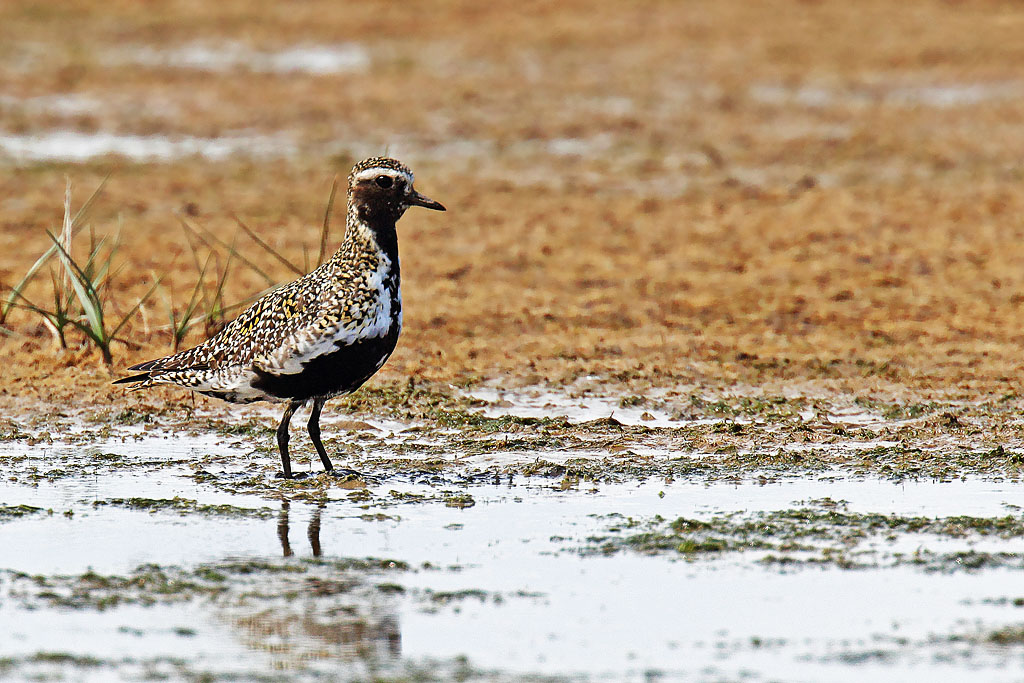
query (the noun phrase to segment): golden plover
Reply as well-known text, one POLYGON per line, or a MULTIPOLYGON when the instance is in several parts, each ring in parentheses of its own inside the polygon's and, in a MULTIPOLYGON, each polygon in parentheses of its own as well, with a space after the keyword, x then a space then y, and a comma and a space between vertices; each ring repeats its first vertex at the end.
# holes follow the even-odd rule
POLYGON ((355 391, 384 365, 396 346, 402 324, 399 260, 396 223, 411 205, 442 211, 445 207, 415 191, 411 169, 391 158, 369 158, 355 165, 349 177, 346 231, 342 245, 333 257, 312 272, 264 296, 207 342, 188 350, 130 367, 140 373, 114 381, 141 389, 157 384, 170 384, 239 404, 260 401, 287 402, 276 434, 285 478, 292 478, 288 447, 290 418, 306 402, 313 402, 307 429, 327 473, 335 471, 320 439, 319 417, 327 399, 355 391))

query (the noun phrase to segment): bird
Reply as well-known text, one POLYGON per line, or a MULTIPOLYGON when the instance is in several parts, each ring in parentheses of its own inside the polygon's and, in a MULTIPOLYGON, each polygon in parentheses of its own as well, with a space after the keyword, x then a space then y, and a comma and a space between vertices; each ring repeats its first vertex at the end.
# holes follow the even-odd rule
POLYGON ((396 347, 403 321, 398 244, 396 223, 412 205, 445 212, 445 206, 415 191, 413 172, 403 163, 388 157, 372 157, 355 164, 348 178, 346 232, 338 251, 318 268, 262 297, 214 336, 196 347, 127 368, 137 373, 113 381, 139 390, 156 385, 172 385, 237 404, 265 401, 287 404, 275 434, 283 468, 278 477, 293 478, 288 448, 290 420, 296 411, 311 402, 307 431, 327 474, 359 474, 351 470, 335 470, 321 440, 319 418, 328 399, 354 392, 382 367, 396 347))

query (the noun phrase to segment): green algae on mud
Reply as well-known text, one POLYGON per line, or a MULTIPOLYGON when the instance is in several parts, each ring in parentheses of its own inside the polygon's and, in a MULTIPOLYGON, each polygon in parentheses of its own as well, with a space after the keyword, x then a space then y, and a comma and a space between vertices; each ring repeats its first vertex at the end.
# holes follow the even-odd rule
MULTIPOLYGON (((43 650, 25 656, 17 657, 0 657, 0 674, 17 673, 25 680, 64 680, 68 673, 93 676, 99 671, 118 678, 125 678, 124 672, 129 672, 132 680, 180 680, 206 682, 220 680, 243 680, 253 683, 281 683, 298 680, 318 681, 336 679, 336 672, 296 672, 294 663, 276 665, 286 671, 270 671, 254 669, 217 674, 183 656, 125 657, 98 657, 51 650, 43 650)), ((492 683, 500 681, 529 681, 533 683, 565 683, 565 676, 545 676, 533 674, 526 677, 502 674, 474 667, 466 657, 456 657, 449 660, 428 660, 421 662, 403 662, 384 676, 376 674, 370 679, 357 678, 353 680, 368 680, 392 683, 421 683, 425 681, 450 681, 492 683)), ((374 624, 356 623, 353 629, 371 631, 366 637, 388 638, 387 628, 381 633, 372 632, 374 624)), ((174 635, 184 638, 193 638, 197 635, 191 628, 173 628, 174 635)), ((147 631, 124 627, 138 637, 148 635, 147 631)), ((307 656, 313 660, 323 656, 321 652, 307 656)), ((359 643, 365 648, 373 643, 359 643)))
POLYGON ((1024 645, 1024 625, 1011 626, 993 631, 987 634, 984 640, 989 644, 1000 646, 1017 646, 1024 645))
POLYGON ((19 505, 12 505, 0 504, 0 522, 20 518, 44 511, 41 507, 32 506, 23 504, 19 505))
POLYGON ((297 561, 233 560, 202 564, 192 568, 146 564, 125 575, 102 575, 91 570, 79 575, 29 575, 21 572, 3 571, 0 576, 8 586, 9 595, 26 608, 40 606, 101 610, 128 604, 152 605, 188 601, 203 597, 242 601, 262 596, 269 600, 280 595, 296 595, 309 589, 319 596, 327 595, 321 583, 331 577, 348 576, 353 588, 383 573, 409 571, 407 563, 391 559, 355 558, 332 559, 305 558, 297 561))
POLYGON ((142 397, 128 407, 107 408, 73 418, 61 413, 54 418, 60 431, 39 417, 7 422, 6 433, 17 436, 0 450, 0 465, 6 465, 12 481, 35 483, 84 475, 188 467, 194 480, 230 492, 276 497, 281 491, 305 500, 324 500, 332 487, 358 488, 396 480, 418 480, 437 486, 458 486, 517 475, 605 483, 667 479, 730 481, 741 479, 775 480, 790 477, 850 475, 891 479, 951 479, 967 476, 1019 480, 1024 472, 1024 455, 1013 448, 1024 440, 1024 425, 1016 424, 1016 400, 969 404, 935 401, 898 404, 865 397, 701 396, 685 392, 645 396, 633 393, 601 398, 601 404, 660 412, 658 425, 624 423, 611 414, 571 420, 560 414, 561 402, 595 398, 593 391, 537 389, 554 400, 544 416, 489 414, 516 406, 467 395, 462 388, 424 382, 379 382, 331 405, 345 419, 325 424, 326 445, 337 460, 366 474, 362 481, 328 481, 318 472, 319 463, 307 440, 295 439, 293 450, 297 463, 310 462, 312 477, 299 483, 273 480, 278 464, 274 434, 276 416, 247 409, 238 411, 209 402, 200 410, 184 399, 161 403, 142 397), (97 445, 55 460, 44 451, 22 448, 41 438, 50 444, 97 445), (143 444, 162 437, 161 458, 142 460, 119 451, 118 445, 143 444), (220 473, 242 459, 250 468, 248 475, 220 473), (102 429, 72 429, 75 418, 102 429), (192 440, 186 449, 180 442, 182 435, 192 440))
POLYGON ((174 512, 184 516, 189 514, 267 518, 273 516, 278 513, 268 508, 246 508, 228 504, 202 504, 197 501, 176 496, 171 499, 129 498, 115 498, 93 501, 91 506, 96 507, 108 506, 147 511, 154 513, 162 511, 174 512))
POLYGON ((626 551, 649 555, 663 555, 688 560, 721 556, 727 553, 758 553, 757 561, 767 566, 786 567, 827 565, 845 569, 909 565, 932 571, 975 570, 994 567, 1024 568, 1024 552, 981 552, 970 548, 934 551, 922 545, 929 540, 947 546, 950 541, 974 542, 987 537, 1003 540, 1024 538, 1024 518, 1017 514, 995 517, 950 516, 932 517, 850 512, 844 502, 823 499, 804 502, 800 507, 775 511, 718 513, 705 519, 680 517, 670 520, 657 515, 648 519, 634 519, 615 513, 603 517, 610 523, 602 534, 591 535, 577 551, 584 555, 608 555, 626 551), (924 536, 910 553, 891 547, 910 535, 924 536))
MULTIPOLYGON (((781 476, 838 469, 867 476, 952 478, 969 474, 1018 479, 1024 471, 1024 456, 1001 445, 1024 438, 1024 427, 1015 424, 1016 408, 1005 401, 974 404, 928 402, 902 405, 858 396, 849 407, 847 399, 769 396, 725 396, 712 401, 690 394, 652 398, 628 395, 618 399, 632 405, 639 401, 672 415, 672 426, 625 425, 612 415, 579 421, 568 421, 555 405, 548 416, 484 415, 491 404, 450 387, 429 382, 392 382, 372 385, 338 401, 337 411, 362 419, 388 417, 406 425, 392 436, 353 431, 327 439, 332 450, 343 453, 361 471, 418 473, 451 469, 453 453, 463 457, 501 455, 505 462, 485 469, 493 474, 536 474, 546 468, 554 477, 567 473, 593 481, 620 481, 645 478, 697 476, 714 479, 765 473, 781 476), (841 423, 834 415, 852 407, 876 416, 873 428, 841 423), (548 468, 543 464, 547 453, 568 454, 568 461, 548 468), (658 458, 640 457, 639 452, 664 454, 658 458)), ((245 432, 258 437, 252 445, 261 452, 274 453, 271 420, 258 429, 250 420, 245 432)), ((230 421, 209 425, 223 435, 231 435, 230 421)), ((300 443, 297 451, 304 456, 309 449, 300 443)))
POLYGON ((428 588, 407 588, 395 580, 410 572, 443 572, 429 564, 414 568, 404 561, 386 558, 304 558, 296 560, 240 559, 206 563, 190 568, 149 564, 139 566, 127 575, 105 575, 90 571, 77 575, 33 575, 0 569, 0 585, 11 599, 25 609, 57 608, 106 610, 125 605, 173 604, 205 599, 221 607, 232 606, 258 610, 263 603, 272 604, 283 598, 286 602, 315 600, 323 611, 351 613, 366 604, 373 605, 373 594, 408 596, 430 612, 438 606, 469 599, 499 603, 511 598, 540 598, 542 594, 514 591, 507 594, 477 589, 445 591, 428 588))

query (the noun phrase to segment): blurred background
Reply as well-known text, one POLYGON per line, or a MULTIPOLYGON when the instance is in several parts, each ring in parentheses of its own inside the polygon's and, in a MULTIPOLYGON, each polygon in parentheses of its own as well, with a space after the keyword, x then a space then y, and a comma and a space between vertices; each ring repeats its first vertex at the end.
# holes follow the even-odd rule
MULTIPOLYGON (((0 275, 5 297, 51 244, 44 230, 60 230, 66 178, 73 185, 73 211, 110 175, 88 214, 96 235, 122 235, 116 261, 125 265, 107 294, 112 320, 128 317, 112 355, 117 366, 167 352, 199 280, 205 281, 195 315, 242 301, 271 285, 315 264, 332 181, 365 155, 390 154, 413 166, 419 190, 449 206, 447 214, 410 213, 400 225, 407 329, 386 376, 458 381, 498 377, 525 384, 595 378, 643 385, 866 381, 912 388, 973 392, 1012 389, 1019 363, 1024 286, 1024 160, 1024 6, 1015 2, 783 2, 642 0, 635 2, 417 2, 80 1, 48 3, 7 0, 0 5, 0 275)), ((37 383, 49 381, 53 363, 38 361, 54 340, 38 313, 15 307, 5 319, 0 347, 12 375, 37 383)), ((29 299, 46 303, 53 285, 45 269, 22 290, 29 299)), ((68 333, 69 367, 96 355, 77 333, 68 333)), ((184 331, 177 343, 194 343, 217 324, 217 313, 184 331)), ((336 209, 328 246, 340 241, 344 213, 336 209)))

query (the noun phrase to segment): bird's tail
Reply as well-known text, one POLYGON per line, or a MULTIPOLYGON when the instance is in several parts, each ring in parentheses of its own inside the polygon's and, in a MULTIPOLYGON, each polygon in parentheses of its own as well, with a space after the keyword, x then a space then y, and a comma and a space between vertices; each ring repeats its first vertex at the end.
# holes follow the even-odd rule
POLYGON ((200 361, 197 357, 197 350, 202 347, 197 347, 187 351, 169 356, 151 360, 128 367, 129 371, 139 371, 135 374, 115 380, 112 384, 129 384, 131 390, 139 390, 169 379, 162 376, 172 374, 185 370, 192 371, 201 371, 209 369, 209 363, 200 361))
MULTIPOLYGON (((112 382, 112 384, 131 384, 135 385, 152 379, 152 374, 147 372, 137 374, 117 379, 112 382)), ((140 386, 132 387, 134 389, 144 388, 140 386)))

